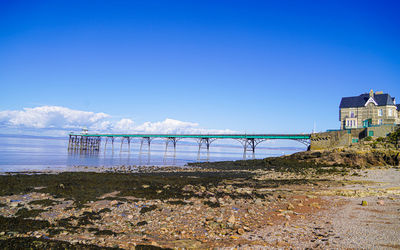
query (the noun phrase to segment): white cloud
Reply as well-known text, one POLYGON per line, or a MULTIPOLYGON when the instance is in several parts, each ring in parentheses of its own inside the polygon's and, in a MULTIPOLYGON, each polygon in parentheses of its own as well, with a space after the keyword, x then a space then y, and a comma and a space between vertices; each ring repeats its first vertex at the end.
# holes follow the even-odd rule
POLYGON ((55 106, 40 106, 42 107, 26 108, 20 111, 0 111, 0 124, 12 127, 21 127, 41 129, 47 128, 66 129, 75 129, 93 125, 109 117, 109 115, 102 113, 98 113, 74 110, 65 107, 55 106))
POLYGON ((112 131, 115 132, 125 133, 129 133, 135 129, 134 125, 134 121, 133 121, 130 119, 124 118, 117 122, 116 122, 112 128, 112 131))
POLYGON ((163 121, 153 122, 146 122, 137 126, 133 120, 126 118, 121 119, 118 121, 113 121, 110 115, 103 113, 97 113, 70 109, 65 107, 55 106, 42 106, 33 108, 25 108, 22 110, 10 110, 0 111, 0 126, 11 131, 17 129, 20 131, 30 132, 34 131, 43 133, 49 135, 63 135, 70 131, 80 131, 83 127, 87 127, 90 132, 117 133, 186 133, 190 134, 197 133, 232 133, 233 131, 229 130, 201 129, 197 123, 181 121, 167 118, 163 121))

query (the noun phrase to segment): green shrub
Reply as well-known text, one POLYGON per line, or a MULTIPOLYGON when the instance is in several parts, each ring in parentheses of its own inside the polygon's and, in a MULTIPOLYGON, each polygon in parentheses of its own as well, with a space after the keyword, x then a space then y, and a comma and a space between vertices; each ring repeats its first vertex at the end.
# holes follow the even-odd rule
POLYGON ((372 141, 373 140, 371 136, 368 136, 364 138, 364 141, 372 141))

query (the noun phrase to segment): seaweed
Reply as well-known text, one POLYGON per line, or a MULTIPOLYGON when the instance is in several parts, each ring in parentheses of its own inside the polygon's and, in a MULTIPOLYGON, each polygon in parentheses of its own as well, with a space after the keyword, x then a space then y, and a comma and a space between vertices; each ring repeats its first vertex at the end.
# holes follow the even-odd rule
POLYGON ((141 221, 136 224, 138 226, 143 226, 148 224, 147 221, 141 221))
POLYGON ((143 214, 156 209, 157 207, 156 205, 152 205, 148 207, 147 206, 142 208, 141 207, 140 213, 143 214))
POLYGON ((89 244, 84 244, 78 243, 74 244, 64 241, 53 240, 47 239, 40 239, 32 237, 23 237, 19 238, 13 238, 2 240, 0 240, 0 248, 3 249, 42 249, 73 249, 71 250, 80 249, 89 249, 93 250, 102 249, 119 249, 121 248, 100 247, 95 245, 89 244))
POLYGON ((85 212, 80 216, 78 218, 78 226, 85 225, 93 224, 93 221, 101 219, 101 217, 99 212, 85 212))
POLYGON ((220 207, 220 203, 216 202, 206 201, 202 202, 206 205, 208 205, 210 207, 215 208, 220 207))
POLYGON ((173 250, 170 248, 164 248, 151 245, 136 245, 135 248, 135 250, 173 250))
POLYGON ((29 218, 29 217, 33 218, 37 216, 41 213, 45 211, 46 210, 37 209, 33 209, 29 210, 26 208, 20 208, 15 215, 18 217, 23 218, 29 218))
POLYGON ((47 221, 40 220, 26 219, 19 217, 5 217, 0 215, 0 230, 8 232, 12 231, 16 232, 25 233, 30 231, 34 231, 47 228, 50 227, 50 223, 47 221))
POLYGON ((36 200, 29 202, 29 205, 40 205, 46 207, 46 206, 50 206, 61 203, 62 202, 54 200, 48 199, 45 199, 41 200, 36 200))
POLYGON ((111 235, 115 236, 118 234, 110 230, 99 230, 94 234, 97 235, 111 235))

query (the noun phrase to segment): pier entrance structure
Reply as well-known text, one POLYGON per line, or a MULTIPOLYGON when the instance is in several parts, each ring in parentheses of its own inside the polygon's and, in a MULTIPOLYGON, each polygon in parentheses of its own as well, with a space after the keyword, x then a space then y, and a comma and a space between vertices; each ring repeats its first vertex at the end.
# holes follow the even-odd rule
POLYGON ((254 158, 257 145, 264 141, 273 139, 286 140, 295 140, 307 146, 310 145, 311 134, 96 134, 82 133, 78 134, 72 133, 69 136, 69 141, 68 150, 75 151, 100 151, 101 138, 105 139, 104 150, 110 142, 114 151, 114 142, 115 138, 121 138, 121 152, 123 147, 124 142, 126 142, 128 147, 128 151, 130 151, 130 146, 131 140, 135 138, 140 139, 140 149, 141 151, 144 143, 150 153, 150 147, 152 139, 164 139, 166 144, 165 151, 167 152, 168 148, 168 144, 172 144, 175 153, 176 150, 177 142, 182 139, 195 139, 198 144, 198 158, 200 158, 201 149, 205 147, 207 151, 207 155, 209 155, 210 147, 211 143, 216 140, 225 139, 233 139, 239 141, 243 147, 243 157, 245 160, 247 152, 250 152, 254 158))

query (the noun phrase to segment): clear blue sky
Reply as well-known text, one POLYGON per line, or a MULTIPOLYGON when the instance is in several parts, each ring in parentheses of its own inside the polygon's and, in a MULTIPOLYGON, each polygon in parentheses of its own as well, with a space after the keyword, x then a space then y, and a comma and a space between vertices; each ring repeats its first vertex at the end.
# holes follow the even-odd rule
POLYGON ((339 127, 338 108, 341 97, 357 95, 373 89, 390 93, 400 103, 400 1, 165 1, 12 1, 0 1, 0 111, 46 106, 62 106, 70 109, 106 113, 115 119, 128 118, 139 124, 148 121, 155 122, 170 118, 182 121, 199 123, 202 128, 231 129, 236 131, 282 133, 311 131, 315 122, 319 131, 339 127))

